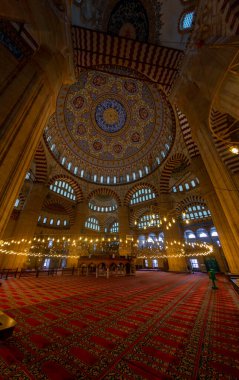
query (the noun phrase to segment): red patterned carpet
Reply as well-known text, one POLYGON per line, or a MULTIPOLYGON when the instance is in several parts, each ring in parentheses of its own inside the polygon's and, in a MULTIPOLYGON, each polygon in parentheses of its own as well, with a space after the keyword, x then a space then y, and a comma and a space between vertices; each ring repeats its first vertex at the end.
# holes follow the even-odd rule
POLYGON ((158 380, 173 379, 223 379, 239 380, 239 309, 238 296, 229 282, 223 277, 219 277, 217 290, 212 290, 208 276, 203 274, 175 274, 159 272, 142 272, 133 277, 119 278, 69 277, 25 278, 17 279, 11 278, 3 282, 1 287, 0 308, 15 319, 18 323, 12 337, 0 344, 0 379, 8 380, 17 379, 57 380, 88 379, 105 379, 109 380, 138 379, 158 380))

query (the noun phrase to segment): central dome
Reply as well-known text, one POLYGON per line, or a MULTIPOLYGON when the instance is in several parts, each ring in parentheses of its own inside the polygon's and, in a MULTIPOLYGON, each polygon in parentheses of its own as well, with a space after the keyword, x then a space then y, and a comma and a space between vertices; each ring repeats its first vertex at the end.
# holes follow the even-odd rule
POLYGON ((63 86, 58 97, 56 113, 50 119, 45 133, 51 150, 59 161, 76 175, 79 175, 92 182, 108 184, 122 183, 134 181, 147 175, 158 166, 167 156, 174 137, 174 120, 170 105, 168 104, 162 91, 154 86, 143 81, 130 78, 122 75, 122 67, 118 76, 116 73, 109 74, 93 71, 84 71, 77 82, 69 86, 63 86))

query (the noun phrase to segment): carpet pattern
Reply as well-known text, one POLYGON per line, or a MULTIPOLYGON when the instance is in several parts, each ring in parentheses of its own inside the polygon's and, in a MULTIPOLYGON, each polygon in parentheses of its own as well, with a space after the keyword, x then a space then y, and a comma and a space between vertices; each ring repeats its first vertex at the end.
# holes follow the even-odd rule
POLYGON ((230 283, 222 276, 218 280, 218 290, 212 290, 208 276, 203 274, 188 275, 157 272, 142 272, 133 277, 111 278, 77 277, 27 278, 17 279, 11 278, 3 283, 1 287, 0 308, 17 321, 17 326, 12 337, 0 344, 0 379, 33 379, 42 380, 105 379, 110 380, 121 379, 183 379, 227 379, 234 380, 239 379, 239 310, 238 295, 230 283))

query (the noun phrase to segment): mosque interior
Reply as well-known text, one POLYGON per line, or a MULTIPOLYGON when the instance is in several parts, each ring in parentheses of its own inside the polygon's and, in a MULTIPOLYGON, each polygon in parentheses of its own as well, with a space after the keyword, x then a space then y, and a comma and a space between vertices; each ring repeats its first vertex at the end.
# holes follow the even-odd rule
POLYGON ((105 269, 118 260, 115 265, 133 273, 136 269, 157 269, 174 272, 198 271, 202 273, 214 268, 217 272, 239 274, 239 110, 238 106, 239 98, 239 6, 237 0, 130 0, 83 0, 13 1, 2 0, 0 6, 0 73, 1 102, 0 123, 0 268, 37 269, 86 268, 90 265, 105 269))

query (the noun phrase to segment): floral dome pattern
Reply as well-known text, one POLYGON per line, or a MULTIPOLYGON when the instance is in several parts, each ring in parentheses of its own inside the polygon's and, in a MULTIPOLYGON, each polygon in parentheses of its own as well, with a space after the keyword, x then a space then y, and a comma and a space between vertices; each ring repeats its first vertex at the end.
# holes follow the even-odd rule
POLYGON ((83 71, 78 82, 67 86, 63 86, 58 96, 56 112, 50 119, 45 132, 46 139, 50 149, 58 160, 72 172, 90 181, 108 184, 131 182, 143 177, 158 167, 168 154, 174 138, 174 119, 172 110, 162 91, 149 83, 130 78, 126 76, 102 73, 97 71, 83 71))

